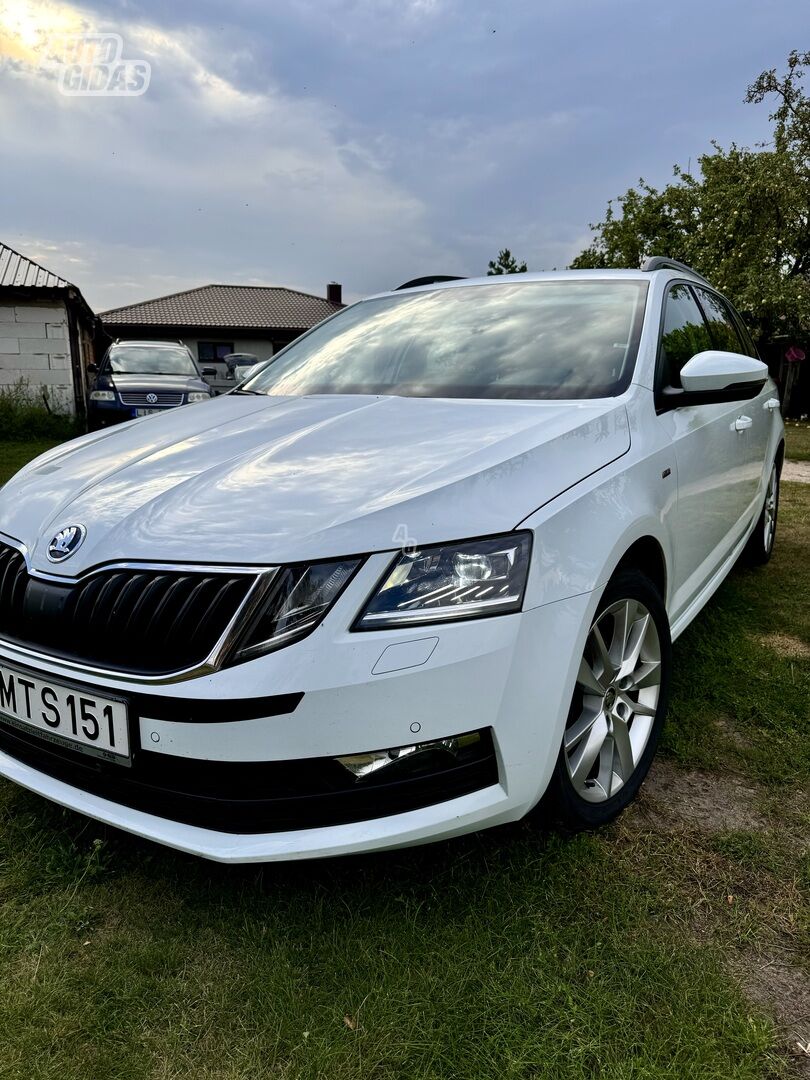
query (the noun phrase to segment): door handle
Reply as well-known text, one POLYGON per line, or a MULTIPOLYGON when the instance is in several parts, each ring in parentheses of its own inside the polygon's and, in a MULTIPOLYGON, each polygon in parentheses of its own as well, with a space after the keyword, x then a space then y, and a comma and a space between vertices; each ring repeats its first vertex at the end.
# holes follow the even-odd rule
POLYGON ((734 422, 734 428, 737 432, 741 432, 751 427, 753 423, 752 418, 741 414, 734 422))
POLYGON ((780 408, 780 402, 778 398, 770 398, 763 404, 763 409, 767 411, 772 411, 780 408))

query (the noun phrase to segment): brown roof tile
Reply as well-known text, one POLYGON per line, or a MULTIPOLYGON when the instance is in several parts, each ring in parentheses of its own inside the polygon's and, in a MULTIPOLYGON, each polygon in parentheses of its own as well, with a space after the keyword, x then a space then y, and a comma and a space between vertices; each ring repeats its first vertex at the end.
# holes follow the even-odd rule
POLYGON ((211 284, 99 313, 104 324, 119 326, 226 327, 253 328, 306 329, 316 324, 342 307, 323 298, 284 287, 211 284))

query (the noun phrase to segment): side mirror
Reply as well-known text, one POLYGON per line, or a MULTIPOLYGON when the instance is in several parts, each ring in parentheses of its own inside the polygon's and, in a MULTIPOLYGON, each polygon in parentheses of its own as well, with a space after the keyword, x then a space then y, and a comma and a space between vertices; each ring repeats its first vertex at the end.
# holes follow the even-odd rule
POLYGON ((216 378, 218 374, 217 369, 212 367, 203 367, 202 370, 202 376, 206 378, 216 378))
POLYGON ((750 398, 763 386, 768 377, 768 366, 756 359, 742 354, 708 349, 693 356, 683 367, 680 373, 683 390, 688 395, 718 394, 717 400, 732 400, 750 398))
POLYGON ((91 362, 86 365, 87 374, 94 376, 98 373, 98 366, 95 362, 91 362))

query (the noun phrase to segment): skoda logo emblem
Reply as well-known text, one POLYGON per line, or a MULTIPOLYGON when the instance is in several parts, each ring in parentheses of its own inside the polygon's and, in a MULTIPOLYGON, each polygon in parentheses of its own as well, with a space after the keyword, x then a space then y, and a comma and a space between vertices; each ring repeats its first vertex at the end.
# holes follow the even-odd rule
POLYGON ((146 394, 146 402, 149 404, 157 404, 158 400, 158 396, 155 392, 150 392, 146 394))
POLYGON ((82 525, 70 525, 60 530, 50 541, 47 551, 47 556, 50 561, 56 563, 61 562, 73 555, 81 545, 86 535, 86 528, 82 525))

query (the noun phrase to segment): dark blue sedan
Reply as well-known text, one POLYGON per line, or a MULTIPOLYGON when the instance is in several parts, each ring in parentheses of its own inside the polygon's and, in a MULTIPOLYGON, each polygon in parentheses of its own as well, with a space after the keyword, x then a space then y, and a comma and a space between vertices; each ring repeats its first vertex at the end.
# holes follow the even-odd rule
POLYGON ((118 341, 108 349, 97 371, 94 384, 89 393, 88 421, 90 431, 186 404, 210 400, 212 393, 189 349, 181 343, 136 341, 118 341))

